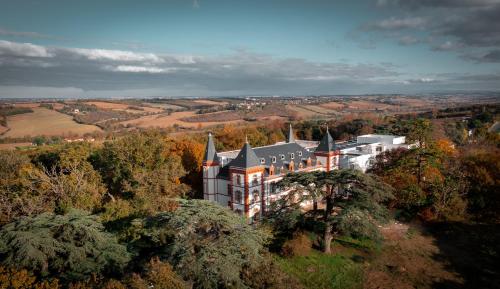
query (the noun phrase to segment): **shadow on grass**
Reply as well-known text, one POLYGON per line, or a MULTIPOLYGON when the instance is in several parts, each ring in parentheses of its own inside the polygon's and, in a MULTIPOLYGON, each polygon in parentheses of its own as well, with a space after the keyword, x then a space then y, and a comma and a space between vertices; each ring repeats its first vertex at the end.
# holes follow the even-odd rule
POLYGON ((435 223, 428 226, 427 232, 436 239, 436 244, 441 252, 433 257, 448 264, 448 269, 457 272, 464 280, 464 284, 459 284, 447 281, 438 281, 433 284, 433 288, 472 288, 476 289, 485 288, 500 288, 500 224, 478 224, 456 223, 435 223))

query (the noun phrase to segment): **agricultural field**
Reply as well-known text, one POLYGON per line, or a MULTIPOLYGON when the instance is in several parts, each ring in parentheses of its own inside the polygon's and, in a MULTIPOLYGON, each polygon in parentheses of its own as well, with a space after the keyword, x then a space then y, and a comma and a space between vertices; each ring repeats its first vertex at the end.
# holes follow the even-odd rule
POLYGON ((303 108, 311 111, 317 113, 325 115, 334 115, 338 113, 338 111, 326 108, 319 105, 304 105, 303 108))
POLYGON ((35 136, 40 135, 53 136, 76 135, 80 135, 102 130, 95 126, 76 123, 72 118, 72 117, 56 111, 39 107, 32 107, 33 111, 32 113, 27 113, 10 116, 7 117, 7 124, 10 129, 9 131, 2 135, 2 137, 20 138, 26 136, 35 136))
POLYGON ((296 116, 303 119, 316 118, 324 117, 324 115, 303 107, 299 105, 287 105, 286 108, 291 111, 297 114, 296 115, 296 116))
POLYGON ((205 105, 212 105, 216 106, 220 105, 224 105, 228 104, 227 102, 223 101, 218 101, 202 99, 196 99, 198 100, 193 100, 193 102, 198 103, 205 105))
POLYGON ((347 109, 356 111, 359 110, 363 111, 372 110, 382 110, 395 111, 399 111, 400 109, 398 106, 394 105, 387 104, 375 101, 360 100, 357 100, 353 101, 349 101, 345 103, 347 105, 347 109))
POLYGON ((345 105, 339 102, 327 102, 329 103, 324 103, 319 106, 329 109, 336 110, 340 110, 346 107, 345 106, 345 105))
POLYGON ((146 113, 160 113, 164 111, 162 108, 145 106, 134 105, 125 103, 110 102, 100 101, 92 101, 83 103, 90 105, 95 105, 97 108, 107 110, 112 110, 123 111, 131 113, 141 114, 146 113))
POLYGON ((143 105, 154 107, 163 109, 168 110, 166 109, 174 111, 186 109, 184 107, 170 104, 166 103, 159 103, 151 102, 147 102, 143 105))
POLYGON ((168 115, 154 115, 144 116, 136 119, 125 121, 119 123, 125 126, 130 126, 144 128, 167 128, 176 125, 187 128, 198 128, 211 126, 220 124, 241 122, 241 120, 229 120, 197 122, 192 121, 192 122, 183 121, 182 119, 186 119, 197 115, 195 111, 184 111, 180 112, 175 112, 168 115))

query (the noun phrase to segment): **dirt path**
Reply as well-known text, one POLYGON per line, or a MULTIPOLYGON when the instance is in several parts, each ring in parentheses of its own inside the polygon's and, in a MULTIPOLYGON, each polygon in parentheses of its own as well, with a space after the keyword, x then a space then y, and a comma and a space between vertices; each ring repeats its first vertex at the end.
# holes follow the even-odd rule
POLYGON ((379 254, 371 260, 371 263, 367 265, 365 273, 366 278, 364 288, 369 289, 383 289, 396 288, 400 289, 411 288, 459 288, 464 281, 457 273, 450 269, 450 264, 444 259, 437 258, 440 254, 440 250, 436 244, 436 240, 433 236, 425 235, 417 225, 410 225, 394 222, 381 228, 385 241, 385 245, 379 254), (453 286, 446 286, 442 287, 438 284, 453 284, 453 286))

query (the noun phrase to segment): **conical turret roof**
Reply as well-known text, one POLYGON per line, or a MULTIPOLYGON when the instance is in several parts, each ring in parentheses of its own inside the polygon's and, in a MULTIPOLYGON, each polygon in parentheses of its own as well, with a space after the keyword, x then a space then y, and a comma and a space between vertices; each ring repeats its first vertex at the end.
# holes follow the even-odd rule
POLYGON ((327 129, 326 133, 320 142, 317 148, 316 147, 316 152, 328 152, 337 150, 337 148, 335 142, 329 132, 328 126, 327 129))
POLYGON ((292 127, 292 125, 290 122, 289 129, 287 138, 287 142, 290 143, 291 143, 295 142, 295 138, 292 127))
POLYGON ((208 138, 207 145, 205 150, 204 161, 207 162, 216 162, 218 161, 217 154, 213 140, 212 134, 210 133, 208 134, 208 138))
POLYGON ((247 140, 244 145, 235 159, 232 160, 229 164, 230 167, 249 168, 253 167, 260 166, 260 161, 259 159, 248 142, 247 140))

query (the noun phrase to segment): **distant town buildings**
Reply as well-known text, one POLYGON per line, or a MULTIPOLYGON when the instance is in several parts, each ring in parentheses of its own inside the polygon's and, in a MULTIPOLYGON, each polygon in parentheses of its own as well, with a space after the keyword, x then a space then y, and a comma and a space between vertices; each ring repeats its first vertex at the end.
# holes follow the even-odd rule
POLYGON ((260 218, 270 204, 285 194, 277 187, 277 183, 289 172, 295 172, 328 171, 343 168, 359 169, 364 172, 372 165, 377 155, 385 151, 400 148, 408 148, 412 146, 405 143, 405 136, 399 136, 371 134, 358 136, 355 141, 335 142, 328 130, 320 142, 316 141, 296 140, 291 125, 286 141, 267 146, 252 148, 247 141, 240 150, 221 152, 216 152, 213 137, 209 133, 203 164, 203 184, 204 198, 228 207, 252 220, 260 218))

